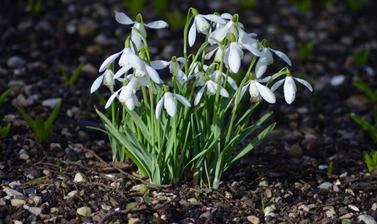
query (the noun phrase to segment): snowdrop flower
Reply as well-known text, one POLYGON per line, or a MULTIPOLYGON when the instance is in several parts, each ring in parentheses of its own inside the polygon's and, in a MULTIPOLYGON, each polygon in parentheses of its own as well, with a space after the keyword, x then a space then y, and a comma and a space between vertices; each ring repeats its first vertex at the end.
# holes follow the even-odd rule
POLYGON ((271 88, 272 91, 275 91, 277 89, 284 83, 284 95, 285 101, 289 104, 290 104, 295 100, 297 89, 295 82, 296 81, 300 83, 306 87, 312 92, 313 90, 312 86, 305 80, 300 78, 292 77, 291 75, 287 75, 285 79, 282 79, 276 82, 271 88))
POLYGON ((178 57, 177 59, 174 55, 170 61, 166 61, 162 60, 151 61, 151 65, 153 68, 158 70, 166 68, 168 66, 169 66, 169 70, 172 75, 176 76, 178 82, 182 85, 188 80, 187 76, 186 75, 183 71, 182 69, 185 64, 186 64, 186 60, 182 57, 178 57))
POLYGON ((123 51, 121 56, 119 60, 119 65, 124 68, 122 69, 116 73, 116 78, 121 76, 121 75, 126 73, 131 67, 134 71, 135 76, 142 77, 147 76, 151 79, 156 83, 158 84, 162 83, 162 81, 158 74, 156 70, 149 65, 138 56, 134 53, 132 51, 130 48, 125 48, 123 51))
POLYGON ((269 88, 264 85, 260 84, 266 82, 271 78, 269 77, 264 78, 266 79, 260 79, 252 80, 248 81, 246 85, 241 89, 241 98, 245 93, 248 88, 249 92, 252 102, 260 102, 261 98, 262 98, 269 103, 273 104, 276 102, 276 98, 273 92, 269 88))
MULTIPOLYGON (((218 87, 218 84, 213 80, 208 77, 205 78, 208 79, 204 81, 204 83, 200 82, 202 81, 197 81, 198 86, 199 85, 203 84, 199 91, 198 92, 195 97, 194 101, 194 105, 197 106, 200 102, 205 91, 210 95, 215 95, 218 87)), ((224 97, 227 98, 229 97, 229 93, 228 92, 225 88, 220 85, 220 87, 219 85, 220 90, 219 94, 224 97)))
POLYGON ((203 15, 198 13, 198 11, 194 9, 192 9, 192 14, 193 12, 194 16, 193 22, 189 30, 188 39, 189 46, 192 47, 194 44, 196 40, 196 35, 197 33, 201 33, 207 35, 208 35, 211 27, 210 23, 208 21, 212 22, 215 24, 225 24, 226 22, 224 19, 217 15, 213 14, 203 15))
POLYGON ((260 58, 257 63, 256 66, 256 77, 258 78, 262 77, 265 72, 266 72, 267 68, 268 65, 273 63, 273 58, 272 53, 274 53, 275 54, 290 66, 292 66, 292 63, 289 58, 286 54, 278 50, 273 49, 268 47, 263 47, 263 48, 261 51, 260 58))
POLYGON ((112 91, 113 89, 114 84, 115 84, 113 79, 114 73, 109 69, 107 69, 104 73, 97 78, 93 83, 90 90, 90 93, 93 93, 98 90, 98 89, 101 85, 102 84, 106 86, 112 91))
POLYGON ((136 92, 138 88, 138 84, 136 76, 135 78, 132 78, 126 86, 123 86, 118 90, 111 95, 107 102, 104 108, 108 108, 112 103, 117 96, 118 98, 120 103, 125 106, 130 110, 134 110, 135 106, 139 106, 140 104, 136 96, 136 92))
POLYGON ((144 24, 143 22, 142 15, 138 14, 135 21, 134 21, 128 17, 125 13, 119 12, 115 12, 115 18, 118 23, 125 25, 133 25, 133 28, 131 32, 131 39, 132 41, 135 45, 137 50, 139 50, 142 46, 142 38, 146 38, 146 34, 145 27, 147 27, 153 29, 162 29, 168 27, 168 25, 165 21, 159 20, 144 24))
POLYGON ((210 34, 209 37, 212 43, 213 41, 217 42, 221 42, 224 40, 228 33, 230 33, 236 36, 237 38, 239 35, 239 29, 242 29, 242 24, 241 26, 238 22, 238 15, 236 14, 232 16, 231 20, 227 22, 224 26, 221 26, 210 34))
POLYGON ((161 114, 162 110, 162 107, 164 107, 170 117, 174 117, 176 115, 177 111, 177 104, 176 102, 177 100, 183 104, 188 107, 192 107, 190 103, 184 96, 166 91, 159 101, 158 102, 156 106, 155 112, 156 118, 159 118, 161 114))

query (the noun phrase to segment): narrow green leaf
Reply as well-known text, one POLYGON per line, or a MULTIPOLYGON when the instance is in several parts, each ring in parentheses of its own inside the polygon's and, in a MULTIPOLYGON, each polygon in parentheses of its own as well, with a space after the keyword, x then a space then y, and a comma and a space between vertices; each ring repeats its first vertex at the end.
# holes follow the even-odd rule
POLYGON ((351 113, 351 117, 363 130, 367 132, 374 141, 377 141, 377 129, 374 127, 367 121, 361 117, 353 113, 351 113))

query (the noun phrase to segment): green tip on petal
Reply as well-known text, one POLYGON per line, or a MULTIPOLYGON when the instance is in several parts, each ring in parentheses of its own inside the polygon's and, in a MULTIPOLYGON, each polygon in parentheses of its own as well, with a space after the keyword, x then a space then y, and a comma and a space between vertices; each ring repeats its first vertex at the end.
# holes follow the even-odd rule
POLYGON ((232 17, 232 21, 236 23, 237 23, 239 19, 239 15, 238 14, 234 14, 232 17))
POLYGON ((136 22, 139 23, 143 23, 143 19, 141 14, 139 14, 141 13, 137 14, 136 18, 136 22))
POLYGON ((193 8, 191 8, 191 11, 194 16, 198 15, 199 13, 197 9, 193 8))

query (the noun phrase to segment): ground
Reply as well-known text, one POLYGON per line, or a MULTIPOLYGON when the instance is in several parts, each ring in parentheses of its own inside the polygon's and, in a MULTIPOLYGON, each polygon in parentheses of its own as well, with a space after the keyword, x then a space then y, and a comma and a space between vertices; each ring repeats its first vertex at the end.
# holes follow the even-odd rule
MULTIPOLYGON (((273 43, 273 47, 286 51, 294 63, 293 71, 314 83, 314 92, 310 93, 300 87, 296 102, 288 106, 282 102, 268 107, 273 110, 278 126, 264 143, 233 168, 227 172, 219 189, 213 190, 192 186, 188 183, 179 187, 151 185, 136 173, 135 167, 130 164, 111 163, 111 152, 107 139, 103 134, 85 129, 87 125, 101 125, 93 106, 100 106, 101 98, 97 95, 89 95, 89 88, 97 75, 97 68, 105 57, 120 48, 128 29, 115 23, 113 16, 114 10, 124 10, 120 1, 95 2, 89 1, 48 1, 37 16, 28 10, 25 3, 6 0, 2 3, 0 25, 0 92, 10 87, 14 90, 11 95, 0 108, 1 124, 12 123, 9 137, 0 141, 0 223, 17 223, 16 219, 25 223, 80 223, 84 222, 121 223, 310 223, 374 223, 377 216, 377 178, 375 174, 369 174, 363 161, 363 152, 373 149, 377 145, 348 117, 351 111, 369 118, 373 104, 352 85, 353 80, 360 78, 376 88, 375 70, 377 63, 376 53, 377 43, 375 37, 377 33, 376 2, 371 1, 359 11, 353 11, 342 1, 336 1, 327 7, 315 2, 308 12, 301 12, 287 0, 271 1, 258 1, 254 8, 248 10, 234 2, 216 1, 212 3, 194 1, 174 2, 168 7, 184 11, 193 6, 204 12, 216 11, 238 13, 248 31, 254 32, 273 43), (47 117, 53 103, 60 100, 64 103, 48 141, 40 143, 36 141, 26 122, 21 119, 15 107, 22 107, 33 116, 47 117), (62 70, 71 73, 80 63, 84 64, 82 73, 74 85, 69 85, 63 80, 62 70), (352 54, 366 48, 372 52, 366 65, 356 65, 352 54), (312 52, 307 55, 299 52, 299 47, 311 41, 314 45, 312 52)), ((181 45, 181 29, 158 31, 149 37, 154 57, 168 59, 181 45)), ((145 21, 159 18, 149 4, 144 10, 145 21)))

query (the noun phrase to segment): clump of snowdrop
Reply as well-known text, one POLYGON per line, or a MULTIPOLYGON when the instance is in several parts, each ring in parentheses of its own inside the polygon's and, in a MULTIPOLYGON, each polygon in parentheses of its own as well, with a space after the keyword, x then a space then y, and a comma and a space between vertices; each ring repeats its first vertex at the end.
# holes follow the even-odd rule
POLYGON ((99 110, 97 112, 105 124, 105 131, 109 136, 114 160, 123 161, 128 157, 136 164, 140 173, 148 177, 153 184, 179 183, 190 179, 194 184, 205 185, 214 188, 219 187, 223 173, 233 164, 249 152, 272 131, 276 123, 266 122, 273 112, 267 111, 262 117, 256 118, 251 115, 257 106, 264 102, 275 105, 277 98, 275 91, 284 84, 283 92, 286 103, 290 104, 295 100, 297 92, 296 81, 312 91, 311 85, 303 79, 292 76, 289 67, 285 67, 275 73, 268 68, 274 61, 275 56, 288 66, 292 66, 292 62, 284 52, 269 47, 266 40, 260 41, 255 33, 248 33, 236 14, 201 14, 195 9, 190 9, 184 31, 183 56, 173 56, 169 59, 151 59, 147 38, 147 27, 154 30, 167 28, 167 23, 161 20, 145 23, 139 14, 134 21, 122 12, 115 12, 115 18, 118 23, 131 27, 131 33, 125 37, 124 45, 120 47, 120 51, 112 54, 104 60, 99 69, 100 75, 93 83, 90 92, 95 92, 103 85, 111 92, 105 106, 108 111, 109 117, 99 110), (252 61, 245 62, 247 53, 252 61))

